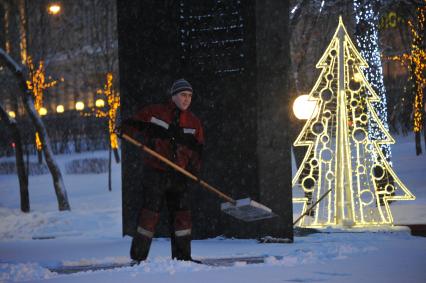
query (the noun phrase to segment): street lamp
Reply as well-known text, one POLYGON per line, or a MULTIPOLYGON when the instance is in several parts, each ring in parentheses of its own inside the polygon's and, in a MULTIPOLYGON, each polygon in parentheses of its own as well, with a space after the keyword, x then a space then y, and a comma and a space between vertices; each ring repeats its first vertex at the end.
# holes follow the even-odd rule
POLYGON ((95 103, 96 107, 101 108, 105 106, 105 101, 102 99, 97 99, 95 103))
POLYGON ((42 106, 39 110, 40 117, 41 116, 43 116, 47 114, 47 109, 43 107, 42 106))
POLYGON ((309 100, 309 95, 299 95, 295 100, 293 104, 293 111, 296 117, 300 120, 305 120, 309 119, 309 118, 317 115, 318 111, 317 102, 313 100, 309 100))
POLYGON ((48 13, 53 15, 57 15, 61 10, 61 6, 57 3, 53 3, 48 6, 48 13))
POLYGON ((76 110, 81 111, 83 110, 85 106, 83 102, 79 101, 75 104, 75 106, 76 110))
POLYGON ((63 113, 64 111, 64 106, 62 105, 58 105, 56 108, 57 113, 63 113))

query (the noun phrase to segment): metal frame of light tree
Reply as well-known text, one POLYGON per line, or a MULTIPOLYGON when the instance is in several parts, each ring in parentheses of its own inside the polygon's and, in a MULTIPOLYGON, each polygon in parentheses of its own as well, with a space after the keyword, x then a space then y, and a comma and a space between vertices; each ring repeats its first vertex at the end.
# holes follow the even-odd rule
MULTIPOLYGON (((377 92, 380 100, 374 103, 373 106, 386 130, 389 130, 388 120, 386 92, 383 79, 383 71, 381 59, 381 55, 379 49, 378 29, 379 23, 379 14, 374 11, 373 5, 375 5, 374 1, 368 0, 369 1, 354 0, 353 5, 355 13, 355 19, 359 28, 363 24, 365 25, 363 33, 355 36, 356 40, 362 56, 371 67, 364 71, 364 73, 369 82, 377 92)), ((369 136, 374 139, 382 139, 386 137, 381 132, 378 125, 374 121, 370 121, 369 126, 369 136)), ((381 147, 387 159, 390 161, 391 155, 391 147, 387 144, 382 144, 381 147)))
MULTIPOLYGON (((27 60, 27 64, 29 71, 29 76, 30 80, 27 81, 27 85, 28 89, 32 92, 34 99, 34 106, 38 114, 40 114, 40 110, 43 106, 43 93, 45 89, 55 86, 58 82, 56 80, 46 83, 45 78, 44 62, 40 61, 37 70, 35 67, 30 56, 27 60)), ((36 131, 35 139, 37 152, 41 152, 42 148, 42 143, 40 139, 39 135, 36 131)))
POLYGON ((299 225, 305 227, 349 226, 354 227, 389 225, 394 223, 388 202, 399 200, 414 200, 414 196, 401 182, 392 169, 381 149, 381 145, 394 143, 393 139, 380 121, 372 104, 380 100, 365 77, 362 70, 368 66, 353 44, 340 17, 338 27, 328 47, 316 66, 323 70, 309 95, 310 99, 316 101, 319 112, 308 119, 293 146, 308 146, 307 153, 293 180, 293 189, 300 189, 306 196, 293 198, 293 202, 303 205, 301 214, 305 213, 310 205, 331 189, 330 193, 315 207, 313 217, 304 217, 299 225), (376 121, 379 129, 385 138, 380 140, 372 139, 368 136, 369 122, 372 119, 376 121), (313 198, 308 198, 306 194, 311 194, 313 198))
POLYGON ((417 27, 415 27, 412 21, 408 21, 412 37, 411 51, 400 56, 394 56, 389 58, 393 60, 400 61, 402 65, 407 65, 411 72, 410 80, 415 83, 415 90, 416 92, 413 104, 414 117, 413 118, 413 130, 416 135, 416 142, 417 154, 421 154, 420 134, 423 127, 423 119, 425 119, 422 113, 424 105, 424 89, 426 86, 426 79, 425 75, 426 65, 426 52, 422 47, 422 43, 425 39, 423 34, 425 30, 426 15, 426 6, 417 8, 417 27))

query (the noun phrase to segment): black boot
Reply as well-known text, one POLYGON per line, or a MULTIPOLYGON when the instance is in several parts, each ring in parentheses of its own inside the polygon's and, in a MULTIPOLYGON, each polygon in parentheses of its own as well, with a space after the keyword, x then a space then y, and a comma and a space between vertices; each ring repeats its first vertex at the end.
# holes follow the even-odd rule
POLYGON ((146 260, 146 259, 148 255, 152 239, 144 236, 143 236, 138 235, 133 238, 131 245, 130 253, 130 257, 134 260, 138 262, 146 260))
POLYGON ((178 237, 176 236, 172 242, 172 258, 174 259, 188 261, 192 261, 191 254, 191 235, 185 235, 187 236, 182 236, 178 237))

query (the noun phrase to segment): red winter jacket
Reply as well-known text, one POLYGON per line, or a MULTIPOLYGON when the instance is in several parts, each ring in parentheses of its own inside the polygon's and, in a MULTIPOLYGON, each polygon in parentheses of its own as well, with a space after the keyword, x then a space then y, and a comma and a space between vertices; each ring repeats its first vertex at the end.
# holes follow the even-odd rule
MULTIPOLYGON (((171 99, 166 104, 156 104, 145 107, 130 119, 123 121, 122 126, 122 131, 128 134, 133 135, 138 132, 142 133, 143 137, 143 143, 147 146, 168 159, 174 162, 181 167, 195 174, 198 174, 201 166, 201 155, 204 142, 204 136, 201 122, 191 111, 180 111, 171 99), (175 126, 173 122, 176 118, 176 111, 179 111, 179 125, 175 126)), ((145 154, 143 158, 145 166, 164 171, 169 170, 170 167, 149 154, 145 154)))

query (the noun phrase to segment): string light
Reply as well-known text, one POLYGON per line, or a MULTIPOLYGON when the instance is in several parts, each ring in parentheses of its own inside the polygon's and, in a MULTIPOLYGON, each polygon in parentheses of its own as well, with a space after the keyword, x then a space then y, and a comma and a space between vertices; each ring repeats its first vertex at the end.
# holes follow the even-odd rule
MULTIPOLYGON (((383 80, 383 72, 380 52, 379 51, 378 27, 379 21, 378 13, 374 12, 372 1, 366 1, 354 0, 353 4, 358 31, 356 35, 356 40, 361 52, 361 54, 368 64, 369 68, 365 70, 363 70, 366 77, 380 98, 380 101, 373 103, 373 106, 381 122, 384 126, 386 130, 389 130, 387 110, 387 105, 386 92, 383 80)), ((369 124, 368 134, 371 139, 376 139, 380 140, 385 138, 376 121, 371 120, 369 124)), ((391 147, 387 144, 383 144, 381 147, 387 160, 390 161, 391 157, 391 147)))
POLYGON ((110 144, 112 149, 118 149, 118 140, 117 136, 114 132, 116 125, 117 110, 120 105, 120 98, 117 92, 114 91, 113 86, 113 73, 107 73, 106 78, 106 83, 103 91, 101 90, 98 91, 98 94, 103 94, 107 97, 108 109, 105 111, 96 108, 96 117, 107 117, 109 126, 110 144))
POLYGON ((408 21, 412 37, 411 52, 403 54, 404 55, 390 57, 390 59, 400 61, 402 65, 406 65, 411 71, 412 75, 410 78, 411 81, 415 81, 415 88, 416 94, 414 100, 414 108, 413 129, 415 133, 420 133, 423 127, 423 119, 422 112, 424 96, 424 89, 426 86, 426 78, 425 74, 426 64, 426 51, 422 48, 423 34, 417 31, 425 31, 426 6, 417 8, 417 30, 412 21, 408 21))
MULTIPOLYGON (((27 64, 29 71, 29 79, 31 79, 27 81, 27 87, 31 92, 33 96, 34 100, 34 105, 35 109, 39 114, 43 104, 43 93, 45 89, 55 86, 57 83, 57 81, 46 82, 45 75, 44 62, 40 61, 37 70, 35 67, 32 60, 32 56, 28 56, 27 60, 27 64)), ((41 151, 42 147, 41 141, 37 132, 36 133, 36 147, 38 151, 41 151)), ((47 114, 47 109, 46 112, 47 114)))
POLYGON ((361 227, 389 225, 394 222, 388 203, 397 200, 411 200, 416 199, 399 179, 388 162, 381 148, 383 144, 393 144, 394 140, 379 118, 373 106, 373 102, 378 102, 380 99, 362 72, 368 65, 351 40, 340 17, 338 27, 329 45, 316 66, 322 71, 308 98, 315 101, 319 110, 317 114, 310 117, 294 143, 294 146, 304 146, 309 148, 292 182, 294 189, 300 189, 305 197, 294 197, 292 202, 303 205, 302 214, 306 212, 309 206, 330 190, 332 191, 313 209, 314 213, 313 217, 303 217, 299 225, 305 227, 315 227, 340 226, 361 227), (369 134, 369 125, 372 120, 376 122, 377 130, 381 132, 382 139, 371 138, 369 134))

